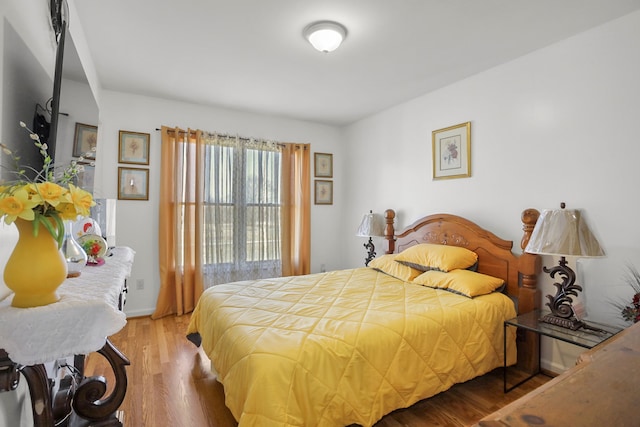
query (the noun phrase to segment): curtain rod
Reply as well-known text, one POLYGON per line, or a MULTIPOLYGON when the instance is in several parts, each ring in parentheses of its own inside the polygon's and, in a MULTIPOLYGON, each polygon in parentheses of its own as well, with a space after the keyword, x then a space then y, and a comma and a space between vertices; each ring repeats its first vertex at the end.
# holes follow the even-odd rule
MULTIPOLYGON (((269 142, 261 139, 242 137, 235 135, 216 133, 214 133, 215 135, 226 138, 236 138, 245 141, 250 141, 252 140, 262 142, 269 142)), ((178 132, 182 134, 186 134, 188 133, 195 134, 195 131, 187 131, 180 129, 178 132)), ((303 146, 305 150, 308 148, 308 144, 299 144, 295 143, 292 145, 298 145, 303 146)), ((175 128, 169 128, 168 131, 171 132, 175 132, 175 128)), ((282 148, 286 144, 277 142, 276 144, 280 145, 282 148)), ((156 128, 155 131, 161 131, 161 128, 156 128)))

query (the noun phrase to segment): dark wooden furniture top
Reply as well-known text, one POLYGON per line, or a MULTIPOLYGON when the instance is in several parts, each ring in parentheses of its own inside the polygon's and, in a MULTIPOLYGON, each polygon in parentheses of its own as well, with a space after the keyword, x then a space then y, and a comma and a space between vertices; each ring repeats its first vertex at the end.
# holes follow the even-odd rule
POLYGON ((640 381, 640 323, 637 323, 608 340, 581 355, 577 365, 537 389, 481 420, 476 426, 481 427, 569 426, 603 426, 630 427, 639 425, 637 410, 638 394, 638 385, 640 381))

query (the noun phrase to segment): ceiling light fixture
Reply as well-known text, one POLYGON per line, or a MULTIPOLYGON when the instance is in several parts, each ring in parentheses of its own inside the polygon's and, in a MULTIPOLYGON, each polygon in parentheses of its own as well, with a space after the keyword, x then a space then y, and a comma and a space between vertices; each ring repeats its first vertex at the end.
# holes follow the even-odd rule
POLYGON ((321 52, 327 53, 333 51, 338 48, 346 36, 347 32, 346 28, 342 25, 336 22, 330 21, 319 21, 311 24, 306 27, 303 32, 304 37, 309 41, 314 48, 321 52))

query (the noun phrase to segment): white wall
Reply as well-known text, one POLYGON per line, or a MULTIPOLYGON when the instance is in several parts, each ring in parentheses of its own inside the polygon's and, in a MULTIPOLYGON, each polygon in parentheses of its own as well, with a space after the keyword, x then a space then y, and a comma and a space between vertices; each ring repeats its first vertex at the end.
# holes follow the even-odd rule
MULTIPOLYGON (((390 207, 398 211, 398 227, 406 226, 425 214, 443 212, 458 214, 471 219, 518 246, 521 236, 520 212, 526 208, 557 208, 562 200, 571 208, 583 208, 605 247, 639 248, 640 228, 636 224, 640 203, 635 185, 640 182, 640 146, 636 124, 640 115, 640 49, 636 46, 640 36, 640 12, 636 12, 602 26, 360 121, 346 128, 345 163, 351 166, 344 171, 349 201, 344 200, 345 234, 345 267, 358 265, 363 251, 359 239, 351 237, 349 230, 355 227, 361 214, 370 208, 379 213, 390 207), (467 121, 472 121, 472 174, 470 178, 432 181, 431 131, 467 121)), ((543 294, 556 292, 545 279, 543 294)), ((554 264, 558 261, 545 256, 544 265, 554 264)))
POLYGON ((335 243, 340 240, 339 228, 334 224, 339 224, 342 207, 344 180, 342 173, 344 160, 341 154, 342 147, 341 134, 337 128, 305 122, 171 101, 104 90, 101 97, 96 176, 96 186, 94 192, 95 197, 117 198, 118 138, 119 130, 150 133, 150 201, 117 201, 116 228, 117 245, 131 246, 136 252, 125 312, 130 316, 149 314, 154 310, 159 289, 158 242, 158 213, 160 166, 160 132, 155 130, 163 125, 204 130, 288 142, 310 143, 312 152, 328 152, 334 154, 334 206, 312 205, 311 249, 312 255, 312 272, 318 272, 322 263, 330 269, 339 267, 341 263, 340 251, 335 250, 335 243), (138 281, 144 281, 144 289, 137 289, 138 281))

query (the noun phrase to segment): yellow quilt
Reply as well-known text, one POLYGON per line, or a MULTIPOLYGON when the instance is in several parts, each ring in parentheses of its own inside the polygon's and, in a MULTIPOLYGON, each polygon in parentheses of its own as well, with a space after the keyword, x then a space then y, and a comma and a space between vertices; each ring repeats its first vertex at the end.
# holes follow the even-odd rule
MULTIPOLYGON (((369 426, 394 409, 402 408, 503 365, 503 321, 516 315, 512 301, 503 294, 494 293, 472 299, 449 292, 404 282, 370 268, 358 268, 304 276, 239 282, 211 287, 203 294, 192 316, 188 333, 200 333, 203 346, 225 390, 226 404, 241 426, 345 426, 353 423, 369 426)), ((509 331, 508 362, 516 363, 515 336, 509 331)))

